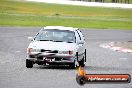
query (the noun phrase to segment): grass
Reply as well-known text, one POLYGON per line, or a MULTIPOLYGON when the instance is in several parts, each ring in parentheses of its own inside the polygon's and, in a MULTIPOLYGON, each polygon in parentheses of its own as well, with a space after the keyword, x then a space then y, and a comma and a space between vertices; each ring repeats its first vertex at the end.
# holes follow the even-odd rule
POLYGON ((39 26, 56 25, 69 26, 83 28, 95 28, 114 29, 132 29, 132 9, 128 9, 112 8, 91 7, 79 6, 64 5, 52 4, 40 3, 30 2, 18 1, 14 1, 0 0, 0 26, 39 26))

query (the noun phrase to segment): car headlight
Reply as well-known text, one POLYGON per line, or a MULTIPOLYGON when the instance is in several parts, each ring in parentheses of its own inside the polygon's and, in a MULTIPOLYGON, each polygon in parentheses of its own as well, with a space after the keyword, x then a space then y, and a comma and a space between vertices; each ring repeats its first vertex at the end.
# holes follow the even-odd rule
POLYGON ((27 48, 27 53, 36 52, 40 52, 42 50, 39 49, 27 48))
POLYGON ((32 52, 32 48, 27 48, 27 52, 28 54, 32 52))
POLYGON ((73 51, 69 50, 70 51, 59 51, 59 54, 71 54, 69 55, 73 54, 73 51))

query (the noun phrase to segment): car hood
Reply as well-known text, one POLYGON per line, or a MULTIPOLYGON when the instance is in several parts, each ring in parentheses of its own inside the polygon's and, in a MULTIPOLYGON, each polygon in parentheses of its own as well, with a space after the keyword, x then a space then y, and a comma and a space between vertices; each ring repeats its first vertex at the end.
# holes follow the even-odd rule
POLYGON ((70 50, 76 50, 77 48, 77 47, 76 43, 72 43, 60 42, 46 41, 34 41, 30 43, 28 48, 39 49, 52 50, 63 50, 61 51, 70 50))

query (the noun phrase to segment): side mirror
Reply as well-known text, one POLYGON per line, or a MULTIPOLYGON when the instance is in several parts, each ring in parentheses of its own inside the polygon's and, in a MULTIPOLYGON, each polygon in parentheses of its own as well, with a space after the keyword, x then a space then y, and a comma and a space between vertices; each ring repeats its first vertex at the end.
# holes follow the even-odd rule
POLYGON ((28 40, 33 41, 33 37, 28 37, 28 40))

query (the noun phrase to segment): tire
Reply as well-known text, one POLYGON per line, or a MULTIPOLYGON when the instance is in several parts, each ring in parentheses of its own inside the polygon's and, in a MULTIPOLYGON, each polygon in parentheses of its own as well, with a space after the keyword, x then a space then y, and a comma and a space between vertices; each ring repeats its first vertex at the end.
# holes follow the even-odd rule
POLYGON ((84 56, 83 58, 80 62, 79 60, 79 66, 84 67, 85 65, 84 60, 84 56))
POLYGON ((68 66, 72 69, 76 69, 78 66, 77 65, 77 61, 75 61, 68 66))
POLYGON ((26 60, 26 67, 28 68, 32 68, 33 66, 33 62, 27 59, 26 60))

